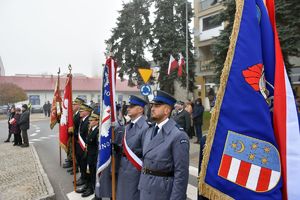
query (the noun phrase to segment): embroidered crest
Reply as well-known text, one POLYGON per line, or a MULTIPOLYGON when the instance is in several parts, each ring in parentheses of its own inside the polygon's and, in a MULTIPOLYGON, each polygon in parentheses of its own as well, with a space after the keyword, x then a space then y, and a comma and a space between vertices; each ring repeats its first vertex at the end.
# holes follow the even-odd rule
POLYGON ((259 192, 266 192, 274 188, 278 183, 280 179, 281 174, 280 165, 280 160, 278 151, 275 146, 268 142, 263 141, 255 138, 243 135, 230 131, 229 131, 227 135, 227 139, 225 145, 218 173, 219 176, 241 186, 254 191, 259 192))

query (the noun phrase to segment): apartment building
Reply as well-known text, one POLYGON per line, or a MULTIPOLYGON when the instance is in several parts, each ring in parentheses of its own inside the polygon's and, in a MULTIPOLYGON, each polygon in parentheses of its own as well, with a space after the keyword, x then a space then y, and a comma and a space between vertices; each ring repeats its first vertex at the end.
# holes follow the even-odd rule
POLYGON ((218 86, 215 83, 215 67, 207 65, 214 59, 211 51, 212 45, 215 41, 215 38, 220 35, 220 31, 224 29, 224 23, 216 23, 215 19, 218 15, 224 8, 222 5, 222 0, 194 0, 194 35, 195 57, 195 62, 196 66, 195 73, 196 75, 195 79, 197 88, 194 92, 195 98, 200 97, 202 100, 207 111, 210 107, 208 96, 209 91, 212 90, 216 92, 218 86))

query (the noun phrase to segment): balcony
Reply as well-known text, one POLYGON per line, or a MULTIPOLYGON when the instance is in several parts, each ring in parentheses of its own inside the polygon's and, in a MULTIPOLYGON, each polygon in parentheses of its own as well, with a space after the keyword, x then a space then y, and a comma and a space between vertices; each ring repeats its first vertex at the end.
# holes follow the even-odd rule
POLYGON ((201 1, 200 2, 200 8, 202 11, 210 8, 211 7, 215 6, 217 4, 223 0, 203 0, 201 1))

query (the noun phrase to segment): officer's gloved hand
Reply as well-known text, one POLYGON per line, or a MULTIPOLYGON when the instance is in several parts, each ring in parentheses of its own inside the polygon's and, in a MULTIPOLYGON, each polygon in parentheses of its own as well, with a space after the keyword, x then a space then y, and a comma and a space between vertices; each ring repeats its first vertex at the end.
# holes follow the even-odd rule
POLYGON ((112 142, 112 152, 115 154, 121 154, 122 152, 122 147, 120 146, 116 143, 112 142))

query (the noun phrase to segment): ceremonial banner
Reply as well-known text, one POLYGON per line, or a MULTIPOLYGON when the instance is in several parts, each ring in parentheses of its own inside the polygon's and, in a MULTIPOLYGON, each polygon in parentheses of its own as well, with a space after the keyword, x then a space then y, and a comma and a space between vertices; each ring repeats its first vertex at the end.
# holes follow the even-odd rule
POLYGON ((61 115, 61 104, 62 100, 60 94, 60 78, 58 74, 56 85, 54 91, 54 95, 51 108, 50 126, 51 129, 53 129, 53 128, 57 122, 59 123, 61 115))
POLYGON ((73 124, 73 118, 72 99, 72 76, 73 75, 69 74, 66 80, 65 88, 64 93, 64 97, 62 105, 62 114, 60 122, 59 139, 61 147, 65 149, 66 152, 68 148, 67 146, 68 144, 69 133, 71 133, 74 131, 73 124))
POLYGON ((244 200, 261 199, 299 199, 300 195, 299 185, 300 175, 300 140, 299 127, 295 103, 290 84, 287 77, 282 57, 274 20, 274 0, 267 0, 268 10, 263 0, 236 0, 236 14, 228 52, 220 82, 220 86, 212 116, 201 168, 199 185, 200 193, 210 199, 240 199, 244 200))

